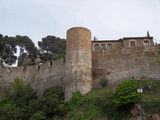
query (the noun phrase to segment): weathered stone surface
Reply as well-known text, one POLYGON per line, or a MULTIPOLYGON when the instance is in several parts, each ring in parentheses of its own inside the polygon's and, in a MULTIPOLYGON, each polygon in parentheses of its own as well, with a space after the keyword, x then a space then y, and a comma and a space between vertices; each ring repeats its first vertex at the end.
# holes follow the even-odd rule
POLYGON ((67 101, 70 98, 74 92, 79 91, 83 94, 85 94, 91 90, 92 86, 92 61, 91 42, 91 33, 88 29, 79 27, 75 27, 77 28, 72 28, 67 31, 67 38, 66 61, 65 82, 65 97, 67 101))
POLYGON ((99 87, 98 81, 103 77, 104 78, 108 79, 109 84, 114 84, 121 81, 126 80, 133 77, 137 79, 139 79, 143 76, 147 76, 145 77, 157 80, 155 79, 160 79, 160 75, 159 73, 160 69, 160 65, 158 63, 156 58, 159 47, 157 46, 152 46, 148 47, 128 48, 123 48, 115 50, 95 51, 92 52, 93 72, 93 87, 99 87), (98 73, 98 77, 94 77, 95 73, 98 73))
POLYGON ((152 120, 160 120, 160 118, 158 114, 154 114, 152 118, 152 120))
POLYGON ((136 115, 140 114, 141 110, 140 112, 141 108, 142 107, 138 104, 134 105, 134 106, 131 110, 131 112, 132 116, 136 116, 136 115))
POLYGON ((33 89, 34 88, 38 93, 38 95, 42 94, 42 93, 45 88, 49 88, 53 86, 60 86, 64 87, 63 81, 64 75, 65 64, 64 63, 62 58, 61 60, 57 60, 52 62, 52 66, 49 67, 48 63, 42 64, 40 65, 39 70, 35 67, 37 66, 27 66, 24 70, 24 67, 23 66, 19 67, 11 68, 10 72, 9 70, 8 72, 8 68, 2 68, 0 71, 0 85, 4 87, 4 85, 7 89, 14 80, 14 78, 18 77, 23 80, 27 83, 30 83, 33 89))
MULTIPOLYGON (((31 85, 40 95, 46 87, 47 88, 58 85, 64 87, 65 85, 65 96, 68 100, 72 95, 73 92, 80 91, 83 95, 92 89, 90 88, 96 88, 101 87, 99 83, 100 79, 108 79, 108 84, 111 85, 133 77, 139 80, 144 76, 149 79, 160 80, 160 76, 159 72, 160 70, 160 66, 157 61, 156 56, 158 56, 157 52, 160 47, 160 45, 154 45, 153 41, 153 37, 147 37, 129 38, 125 38, 115 41, 91 41, 91 33, 87 28, 75 27, 77 28, 72 28, 67 31, 66 63, 63 62, 63 60, 59 60, 53 61, 52 66, 47 63, 40 65, 40 68, 35 66, 26 66, 35 62, 30 59, 26 57, 25 62, 21 61, 23 66, 18 67, 9 69, 4 67, 2 69, 0 66, 0 85, 4 90, 13 82, 15 77, 18 77, 31 84, 31 85), (93 46, 97 44, 112 44, 112 48, 103 50, 101 49, 95 51, 93 46), (136 40, 136 47, 129 47, 130 40, 136 40), (144 41, 149 40, 149 46, 144 48, 144 41)), ((37 59, 36 63, 39 63, 40 60, 37 59)))

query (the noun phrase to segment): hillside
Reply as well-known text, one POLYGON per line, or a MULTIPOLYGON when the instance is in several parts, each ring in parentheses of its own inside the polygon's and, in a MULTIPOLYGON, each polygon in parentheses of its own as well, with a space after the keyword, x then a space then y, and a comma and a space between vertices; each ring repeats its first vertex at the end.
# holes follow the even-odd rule
POLYGON ((136 89, 137 85, 141 85, 143 89, 142 98, 144 113, 145 120, 159 120, 155 118, 160 114, 160 80, 145 80, 138 82, 134 80, 128 80, 121 83, 116 86, 106 86, 105 88, 101 88, 93 90, 84 96, 83 96, 78 92, 74 93, 72 98, 67 102, 64 101, 64 94, 63 89, 59 87, 55 87, 48 89, 46 89, 41 97, 37 98, 35 93, 32 88, 28 85, 24 85, 22 81, 17 78, 16 79, 12 90, 7 90, 6 96, 0 102, 0 120, 21 120, 19 119, 28 120, 136 120, 141 117, 140 114, 140 104, 141 96, 137 95, 136 89), (116 97, 118 94, 121 95, 118 99, 116 97), (122 86, 121 90, 117 89, 122 86), (118 100, 118 103, 114 102, 118 100))

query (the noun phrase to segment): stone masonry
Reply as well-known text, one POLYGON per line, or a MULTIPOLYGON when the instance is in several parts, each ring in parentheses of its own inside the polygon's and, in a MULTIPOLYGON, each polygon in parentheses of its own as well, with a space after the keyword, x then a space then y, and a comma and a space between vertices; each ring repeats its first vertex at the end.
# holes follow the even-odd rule
POLYGON ((149 79, 160 80, 160 66, 157 61, 156 57, 159 57, 157 52, 160 48, 160 45, 154 44, 153 39, 148 32, 147 36, 141 37, 127 37, 117 40, 103 40, 91 41, 91 33, 88 29, 81 27, 75 27, 68 30, 67 33, 66 59, 65 64, 63 59, 53 61, 51 66, 49 62, 36 66, 31 66, 10 68, 4 67, 0 64, 0 93, 2 93, 0 96, 1 97, 6 89, 14 82, 14 78, 18 77, 28 83, 37 91, 38 95, 41 95, 45 88, 49 88, 55 86, 62 86, 65 90, 65 96, 66 100, 69 100, 73 92, 79 91, 84 95, 92 89, 101 87, 100 84, 101 79, 105 79, 108 80, 108 84, 115 84, 122 81, 130 78, 134 78, 140 80, 144 76, 149 79))

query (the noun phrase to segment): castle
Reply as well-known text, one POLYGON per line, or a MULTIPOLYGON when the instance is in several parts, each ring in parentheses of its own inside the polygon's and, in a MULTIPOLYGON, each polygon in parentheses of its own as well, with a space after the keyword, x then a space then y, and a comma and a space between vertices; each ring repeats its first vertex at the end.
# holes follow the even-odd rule
POLYGON ((32 87, 36 90, 39 95, 41 95, 44 89, 54 86, 62 86, 65 90, 65 97, 67 101, 71 97, 73 92, 79 91, 84 95, 92 89, 101 87, 100 82, 102 78, 108 80, 108 84, 115 84, 121 81, 126 80, 133 77, 138 80, 145 76, 147 79, 151 79, 160 80, 160 76, 159 72, 160 70, 160 66, 157 61, 156 57, 158 56, 157 51, 159 50, 160 46, 154 44, 153 39, 148 32, 146 37, 124 37, 123 39, 115 40, 111 40, 101 41, 95 40, 91 41, 91 31, 86 28, 80 27, 75 27, 68 30, 67 33, 66 58, 66 62, 62 59, 52 61, 52 64, 49 62, 39 65, 39 67, 35 66, 27 66, 24 70, 23 66, 7 69, 9 68, 4 68, 0 67, 0 82, 1 90, 3 91, 10 86, 10 85, 14 80, 14 78, 18 77, 22 79, 27 83, 30 83, 32 87))

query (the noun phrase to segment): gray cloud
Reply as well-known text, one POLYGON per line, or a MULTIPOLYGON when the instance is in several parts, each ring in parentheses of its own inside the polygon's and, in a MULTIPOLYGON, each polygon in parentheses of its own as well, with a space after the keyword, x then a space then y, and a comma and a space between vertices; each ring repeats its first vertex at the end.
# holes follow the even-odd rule
POLYGON ((100 39, 118 39, 125 36, 142 36, 146 35, 146 31, 149 30, 151 34, 156 38, 159 43, 160 41, 160 33, 159 35, 160 27, 160 17, 159 13, 160 9, 160 0, 78 0, 22 0, 0 0, 0 6, 1 4, 0 11, 1 15, 0 24, 0 33, 4 34, 13 35, 19 34, 26 35, 30 36, 34 41, 38 41, 43 37, 49 34, 55 35, 64 38, 66 34, 66 30, 74 26, 81 26, 88 27, 92 32, 92 34, 100 39))

